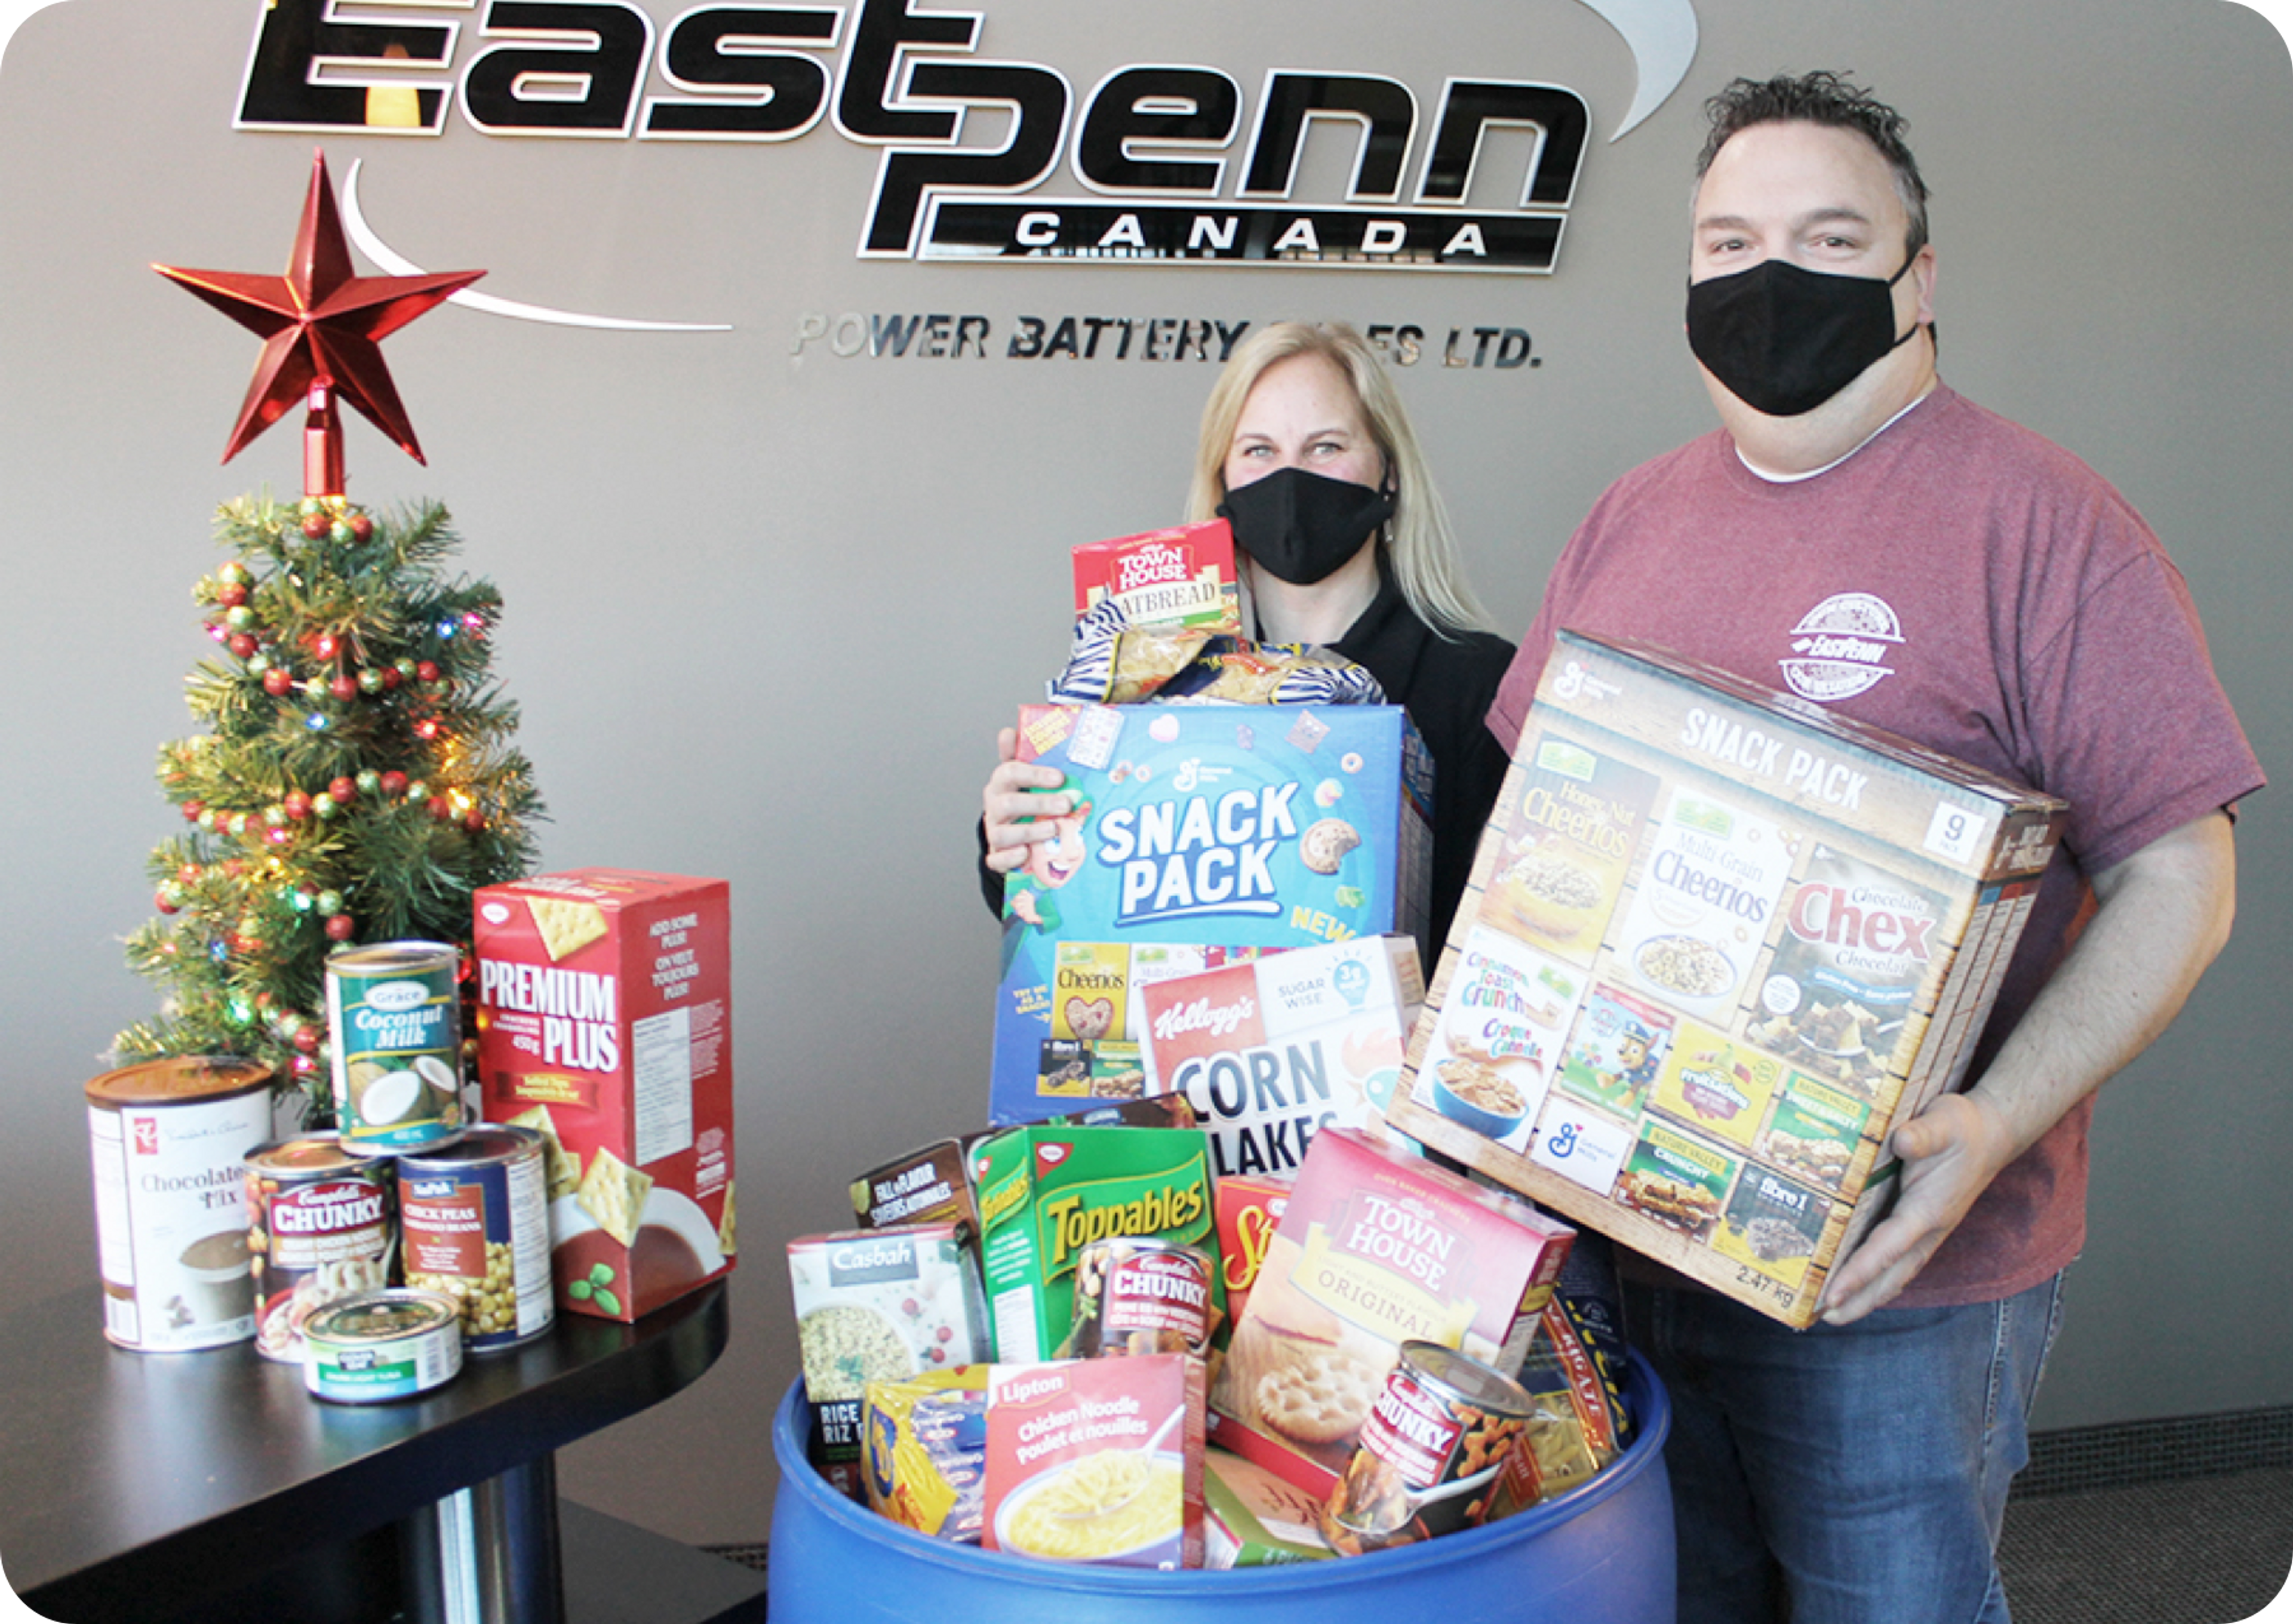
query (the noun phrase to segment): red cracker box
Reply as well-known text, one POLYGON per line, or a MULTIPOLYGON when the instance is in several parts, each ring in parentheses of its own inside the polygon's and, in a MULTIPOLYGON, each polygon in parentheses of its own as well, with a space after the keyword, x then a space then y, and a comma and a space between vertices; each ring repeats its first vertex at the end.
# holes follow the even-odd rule
POLYGON ((989 1383, 983 1544, 986 1548, 1060 1561, 1168 1570, 1203 1566, 1204 1369, 1202 1361, 1186 1353, 993 1366, 989 1383))
POLYGON ((1076 546, 1072 549, 1078 618, 1111 596, 1122 605, 1127 623, 1132 626, 1195 630, 1218 634, 1240 635, 1239 593, 1230 527, 1225 519, 1214 520, 1076 546))
POLYGON ((545 1136, 557 1302, 566 1310, 629 1321, 731 1270, 735 1256, 728 886, 725 881, 597 868, 485 887, 474 899, 480 1067, 485 1119, 536 1127, 545 1136))
POLYGON ((1415 942, 1406 936, 1382 935, 1304 948, 1152 984, 1142 990, 1149 1094, 1183 1094, 1209 1137, 1213 1173, 1221 1178, 1236 1175, 1294 1176, 1314 1136, 1327 1127, 1344 1126, 1414 1151, 1385 1125, 1383 1110, 1399 1079, 1405 1048, 1424 992, 1415 942))
POLYGON ((1436 1341, 1510 1372, 1521 1366, 1576 1233, 1505 1192, 1481 1185, 1421 1159, 1396 1154, 1343 1127, 1317 1135, 1265 1256, 1211 1393, 1212 1441, 1316 1494, 1326 1494, 1344 1473, 1360 1428, 1407 1339, 1436 1341))

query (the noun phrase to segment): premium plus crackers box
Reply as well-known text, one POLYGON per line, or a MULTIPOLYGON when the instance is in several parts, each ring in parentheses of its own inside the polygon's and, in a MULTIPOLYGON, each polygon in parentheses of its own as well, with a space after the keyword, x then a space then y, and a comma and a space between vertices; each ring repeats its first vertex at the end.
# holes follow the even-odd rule
POLYGON ((1960 1081, 2061 831, 2062 804, 1883 731, 1661 650, 1560 634, 1418 1025, 1390 1118, 1399 1129, 1548 1206, 1789 1325, 1811 1323, 1827 1274, 1886 1209, 1899 1166, 1883 1153, 1890 1128, 1960 1081))
POLYGON ((1230 527, 1225 519, 1213 520, 1075 546, 1072 551, 1078 618, 1110 597, 1120 604, 1128 626, 1168 627, 1238 636, 1241 630, 1238 585, 1230 527))
MULTIPOLYGON (((1116 1236, 1151 1236, 1215 1251, 1216 1224, 1204 1135, 1197 1128, 1036 1124, 1011 1129, 983 1141, 974 1151, 973 1176, 981 1227, 980 1253, 998 1360, 1020 1363, 1054 1357, 1074 1329, 1074 1271, 1082 1249, 1090 1241, 1116 1236)), ((1224 1314, 1224 1292, 1213 1291, 1214 1315, 1224 1314)))
POLYGON ((1305 948, 1153 984, 1142 991, 1149 1091, 1181 1094, 1208 1133, 1214 1174, 1294 1176, 1316 1133, 1335 1125, 1406 1144, 1386 1127, 1382 1112, 1398 1080, 1406 1042, 1424 993, 1415 942, 1406 936, 1380 936, 1305 948))
POLYGON ((990 1117, 999 1124, 1040 1120, 1074 1111, 1078 1101, 1140 1091, 1132 1004, 1154 978, 1214 966, 1232 957, 1391 933, 1422 934, 1430 842, 1427 817, 1434 790, 1430 757, 1398 706, 1215 705, 1028 706, 1019 713, 1019 756, 1062 768, 1079 803, 1055 838, 1033 846, 1027 864, 1007 877, 990 1117))
POLYGON ((1434 1340, 1508 1370, 1520 1366, 1573 1241, 1575 1231, 1508 1192, 1479 1184, 1420 1158, 1400 1155, 1342 1127, 1315 1136, 1211 1390, 1211 1440, 1317 1495, 1326 1494, 1344 1473, 1360 1427, 1407 1339, 1434 1340))
POLYGON ((571 1311, 628 1321, 732 1269, 736 1256, 728 885, 720 880, 591 868, 480 889, 474 903, 479 1062, 486 1119, 536 1127, 544 1135, 558 1305, 571 1311))

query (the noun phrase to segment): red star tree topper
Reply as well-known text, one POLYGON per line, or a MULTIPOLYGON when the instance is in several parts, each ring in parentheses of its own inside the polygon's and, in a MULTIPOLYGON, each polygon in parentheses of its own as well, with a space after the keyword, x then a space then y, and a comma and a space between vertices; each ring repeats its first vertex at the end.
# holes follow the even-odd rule
POLYGON ((380 351, 379 342, 484 274, 480 270, 405 277, 364 277, 354 274, 322 149, 315 155, 311 184, 285 276, 153 267, 265 340, 245 401, 223 459, 226 463, 300 400, 306 404, 305 495, 341 495, 344 482, 336 399, 355 408, 418 463, 425 460, 380 351))

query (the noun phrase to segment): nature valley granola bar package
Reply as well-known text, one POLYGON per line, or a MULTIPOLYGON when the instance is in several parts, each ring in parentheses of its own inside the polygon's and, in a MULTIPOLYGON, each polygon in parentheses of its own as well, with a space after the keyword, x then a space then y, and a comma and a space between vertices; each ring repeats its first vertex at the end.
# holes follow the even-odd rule
POLYGON ((1394 1127, 1490 1178, 1789 1325, 1811 1323, 1827 1278, 1892 1200, 1897 1166, 1884 1152, 1891 1127, 1961 1080, 2062 827, 2062 803, 1818 707, 1660 650, 1560 633, 1439 963, 1389 1117, 1394 1127), (1535 847, 1534 903, 1520 887, 1525 845, 1535 847))
POLYGON ((537 1129, 544 1139, 558 1306, 609 1319, 629 1321, 731 1270, 736 1256, 729 908, 725 881, 589 868, 480 889, 473 902, 479 1062, 485 1119, 537 1129))
MULTIPOLYGON (((1087 1242, 1115 1236, 1153 1236, 1215 1251, 1216 1224, 1204 1135, 1200 1129, 1035 1124, 995 1135, 976 1147, 972 1171, 981 1226, 980 1252, 997 1359, 1009 1363, 1050 1359, 1074 1327, 1074 1268, 1087 1242)), ((1213 1287, 1213 1318, 1222 1320, 1226 1309, 1223 1288, 1213 1287)))

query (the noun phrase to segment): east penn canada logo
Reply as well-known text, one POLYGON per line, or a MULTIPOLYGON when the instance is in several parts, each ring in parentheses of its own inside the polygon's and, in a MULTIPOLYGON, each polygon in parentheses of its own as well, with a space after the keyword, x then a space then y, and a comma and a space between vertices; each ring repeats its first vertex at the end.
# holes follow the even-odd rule
MULTIPOLYGON (((638 4, 610 0, 391 0, 388 14, 341 15, 352 0, 270 0, 263 6, 240 90, 236 128, 440 135, 451 113, 484 135, 778 143, 803 138, 827 118, 844 139, 882 149, 856 251, 862 259, 1333 267, 1549 273, 1576 189, 1591 121, 1585 100, 1568 86, 1524 79, 1451 77, 1430 96, 1385 74, 1268 69, 1253 90, 1218 66, 1136 62, 1109 69, 1082 97, 1057 67, 978 57, 984 13, 912 9, 911 0, 859 0, 848 6, 691 7, 663 28, 638 4), (1309 140, 1351 139, 1353 163, 1342 201, 1301 201, 1295 196, 1309 140), (973 114, 1002 115, 1001 146, 965 143, 973 114), (1038 194, 1065 166, 1078 190, 1038 194)), ((1625 34, 1641 73, 1639 92, 1619 136, 1669 95, 1692 57, 1697 24, 1689 0, 1584 0, 1625 34)))

